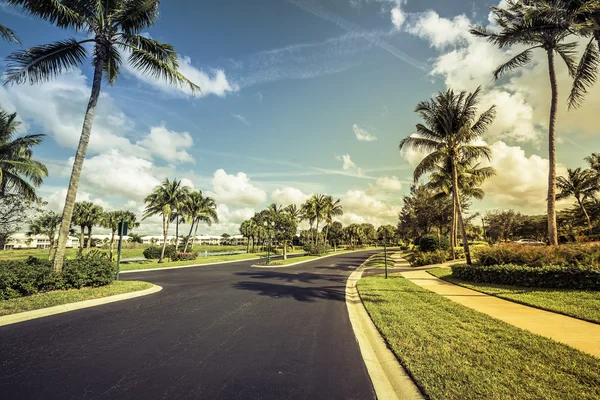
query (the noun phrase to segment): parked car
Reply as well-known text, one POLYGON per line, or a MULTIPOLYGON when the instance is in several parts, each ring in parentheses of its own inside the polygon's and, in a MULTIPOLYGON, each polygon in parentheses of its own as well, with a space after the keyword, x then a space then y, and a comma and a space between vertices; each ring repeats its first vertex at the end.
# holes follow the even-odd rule
POLYGON ((538 246, 545 245, 545 243, 532 239, 521 239, 514 242, 516 244, 527 245, 538 246))

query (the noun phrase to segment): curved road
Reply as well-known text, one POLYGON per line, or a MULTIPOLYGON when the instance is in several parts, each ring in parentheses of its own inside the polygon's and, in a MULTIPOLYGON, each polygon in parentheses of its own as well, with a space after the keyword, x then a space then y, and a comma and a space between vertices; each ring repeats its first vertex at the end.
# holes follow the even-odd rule
POLYGON ((0 392, 2 399, 308 399, 374 399, 375 395, 350 324, 345 303, 345 286, 348 275, 375 251, 366 251, 331 257, 292 267, 267 269, 250 268, 252 261, 193 268, 138 273, 122 275, 123 279, 148 281, 162 286, 163 290, 157 294, 25 322, 0 328, 0 392))

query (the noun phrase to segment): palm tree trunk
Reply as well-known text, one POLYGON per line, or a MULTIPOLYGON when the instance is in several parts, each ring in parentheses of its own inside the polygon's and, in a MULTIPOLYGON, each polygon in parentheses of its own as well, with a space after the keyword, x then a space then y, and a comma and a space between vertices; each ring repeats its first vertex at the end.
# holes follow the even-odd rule
MULTIPOLYGON (((184 253, 187 252, 188 244, 189 246, 190 237, 191 237, 195 221, 192 218, 192 220, 189 233, 187 239, 186 238, 186 243, 184 249, 184 253)), ((194 243, 192 240, 192 251, 193 249, 194 243)))
MULTIPOLYGON (((81 230, 80 232, 79 249, 79 250, 80 255, 83 251, 84 246, 85 242, 85 226, 83 225, 80 226, 81 230)), ((57 250, 57 255, 58 253, 58 248, 57 250)), ((60 241, 59 242, 60 244, 60 241)))
POLYGON ((161 253, 160 259, 159 259, 158 263, 163 263, 164 261, 164 255, 167 243, 168 230, 169 220, 168 222, 169 216, 164 214, 163 215, 163 247, 161 253))
POLYGON ((252 235, 252 253, 256 252, 255 251, 255 235, 252 235))
POLYGON ((113 260, 114 248, 114 241, 116 229, 112 229, 110 244, 110 258, 111 262, 113 260))
POLYGON ((49 255, 49 261, 53 260, 52 259, 52 254, 55 242, 54 235, 50 236, 49 237, 50 244, 49 255))
POLYGON ((88 227, 88 237, 87 244, 86 248, 88 253, 91 247, 92 228, 92 225, 91 225, 89 226, 88 227))
POLYGON ((250 253, 250 235, 249 235, 246 237, 247 241, 247 253, 250 253))
POLYGON ((452 260, 456 259, 455 252, 456 229, 456 203, 454 197, 454 192, 452 193, 453 209, 452 220, 451 225, 452 223, 450 234, 450 253, 452 260))
POLYGON ((283 260, 287 260, 287 240, 283 240, 283 260))
POLYGON ((458 221, 460 226, 463 244, 466 257, 467 264, 471 265, 472 263, 466 231, 464 221, 462 215, 461 207, 460 202, 458 190, 458 179, 456 167, 453 159, 452 161, 453 195, 458 216, 458 221))
POLYGON ((177 252, 179 248, 179 233, 178 235, 179 229, 179 215, 177 215, 176 224, 176 242, 175 244, 177 252))
POLYGON ((316 225, 315 238, 315 246, 318 245, 319 232, 318 230, 319 224, 319 220, 317 217, 316 221, 316 225))
POLYGON ((325 230, 324 243, 327 244, 328 236, 328 231, 329 225, 327 225, 325 230))
POLYGON ((578 198, 577 199, 578 203, 580 207, 586 218, 588 225, 590 233, 591 234, 593 234, 593 229, 592 225, 591 220, 587 211, 582 201, 578 198))
POLYGON ((555 133, 558 103, 558 89, 554 61, 554 51, 551 49, 547 51, 549 72, 552 94, 552 98, 549 125, 549 167, 547 209, 548 213, 548 234, 549 244, 553 246, 557 246, 558 242, 556 212, 556 131, 555 133))
POLYGON ((193 238, 192 243, 194 243, 197 235, 197 231, 199 226, 199 222, 201 221, 196 221, 196 226, 194 231, 194 235, 193 238))
POLYGON ((57 273, 61 273, 64 259, 66 245, 68 238, 73 211, 82 168, 91 134, 96 109, 101 89, 102 78, 104 59, 103 55, 99 55, 96 60, 91 93, 84 120, 82 132, 76 153, 67 193, 59 233, 57 250, 55 256, 53 269, 57 273))

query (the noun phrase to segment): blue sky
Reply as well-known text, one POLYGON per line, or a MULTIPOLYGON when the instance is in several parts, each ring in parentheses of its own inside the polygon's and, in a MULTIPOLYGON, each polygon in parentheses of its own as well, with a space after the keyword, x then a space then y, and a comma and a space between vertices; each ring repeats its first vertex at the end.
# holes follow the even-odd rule
MULTIPOLYGON (((207 233, 236 232, 239 223, 270 202, 300 202, 308 195, 319 191, 340 197, 347 211, 341 222, 395 223, 402 196, 409 190, 412 170, 420 154, 398 152, 398 141, 412 133, 418 120, 412 110, 417 103, 448 87, 470 91, 483 84, 483 106, 497 105, 501 113, 485 141, 492 147, 498 176, 486 183, 487 199, 473 204, 472 209, 515 208, 527 212, 543 213, 547 165, 544 135, 548 106, 543 53, 530 67, 494 84, 490 71, 510 55, 466 34, 469 23, 487 24, 490 2, 391 0, 261 0, 252 2, 228 0, 211 2, 172 1, 161 4, 161 18, 148 34, 155 39, 173 44, 182 58, 182 71, 205 89, 201 98, 125 70, 114 88, 105 85, 78 195, 109 208, 127 208, 140 212, 147 191, 166 177, 184 179, 187 183, 214 196, 220 204, 221 226, 207 229, 207 233)), ((43 86, 14 86, 0 89, 0 104, 21 114, 25 131, 48 133, 48 138, 35 154, 49 164, 51 175, 40 191, 53 208, 60 209, 87 99, 91 69, 89 64, 43 86)), ((600 106, 600 97, 596 89, 581 110, 567 114, 564 106, 559 121, 559 171, 583 164, 582 158, 599 146, 592 111, 600 106)), ((1 6, 0 22, 16 30, 26 46, 62 39, 74 35, 1 6)), ((158 221, 150 220, 140 230, 149 233, 158 233, 158 221)), ((563 94, 568 88, 568 78, 559 65, 563 94)), ((0 54, 7 54, 17 48, 0 42, 0 54)))

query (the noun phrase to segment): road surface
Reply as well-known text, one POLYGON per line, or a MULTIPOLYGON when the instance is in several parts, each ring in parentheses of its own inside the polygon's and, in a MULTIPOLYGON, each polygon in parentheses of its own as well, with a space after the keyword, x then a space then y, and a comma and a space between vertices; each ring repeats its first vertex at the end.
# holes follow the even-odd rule
POLYGON ((0 396, 3 400, 18 399, 374 399, 375 395, 350 324, 345 303, 345 286, 348 275, 374 251, 330 257, 293 267, 266 269, 251 268, 252 261, 202 267, 121 275, 123 279, 148 281, 164 287, 161 292, 148 296, 38 319, 0 328, 0 396))

